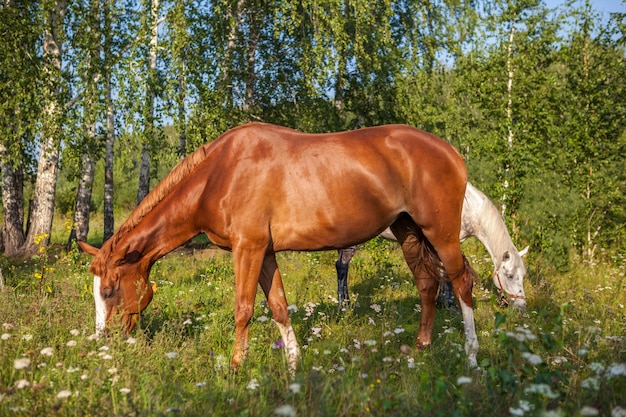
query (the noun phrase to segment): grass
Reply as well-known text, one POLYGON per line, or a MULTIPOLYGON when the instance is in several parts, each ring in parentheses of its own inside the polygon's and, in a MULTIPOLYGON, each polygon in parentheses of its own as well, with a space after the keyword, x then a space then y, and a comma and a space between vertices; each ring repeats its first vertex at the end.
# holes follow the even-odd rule
POLYGON ((335 253, 280 253, 279 261, 289 302, 295 307, 291 317, 304 355, 294 378, 289 374, 283 352, 278 347, 279 333, 259 291, 251 333, 250 354, 242 369, 235 374, 228 368, 234 336, 234 275, 229 253, 213 250, 177 250, 157 263, 150 274, 157 287, 156 297, 144 313, 139 328, 127 339, 117 335, 94 339, 94 314, 88 256, 51 247, 29 261, 0 260, 7 286, 0 293, 0 416, 60 415, 90 415, 151 416, 155 415, 298 416, 512 416, 626 416, 626 321, 623 259, 615 258, 594 266, 574 260, 576 267, 566 274, 555 273, 530 254, 526 284, 528 311, 520 312, 498 306, 489 277, 492 267, 483 249, 476 242, 468 242, 464 249, 483 280, 474 286, 476 324, 481 346, 478 358, 481 370, 469 370, 466 364, 460 315, 438 310, 432 348, 422 353, 412 350, 418 327, 420 304, 415 286, 397 248, 389 242, 375 240, 362 245, 350 269, 351 307, 340 311, 336 305, 335 253))

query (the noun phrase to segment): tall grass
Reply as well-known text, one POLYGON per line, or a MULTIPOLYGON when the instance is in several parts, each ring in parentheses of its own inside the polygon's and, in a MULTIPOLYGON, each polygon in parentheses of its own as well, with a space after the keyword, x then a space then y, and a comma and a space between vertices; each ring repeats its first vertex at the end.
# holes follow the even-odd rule
POLYGON ((340 310, 336 304, 335 253, 279 253, 279 262, 292 312, 291 316, 304 356, 294 377, 289 374, 279 341, 280 337, 261 292, 257 298, 248 359, 237 374, 228 369, 234 336, 234 277, 230 254, 222 251, 181 249, 160 260, 150 273, 158 292, 143 316, 139 327, 128 339, 116 334, 94 339, 94 316, 88 256, 44 249, 39 257, 22 262, 1 260, 7 287, 0 292, 0 416, 58 415, 130 416, 179 415, 271 416, 276 415, 323 416, 387 415, 392 416, 574 416, 579 415, 626 416, 626 321, 623 259, 610 259, 599 265, 582 264, 565 275, 553 273, 530 255, 527 281, 528 311, 520 312, 501 307, 493 294, 494 286, 489 278, 492 267, 480 245, 471 242, 464 248, 483 279, 474 286, 476 324, 481 346, 478 358, 481 370, 467 369, 460 315, 438 310, 432 347, 423 353, 413 350, 419 320, 420 302, 412 279, 398 249, 389 242, 375 240, 361 246, 350 270, 351 307, 340 310))

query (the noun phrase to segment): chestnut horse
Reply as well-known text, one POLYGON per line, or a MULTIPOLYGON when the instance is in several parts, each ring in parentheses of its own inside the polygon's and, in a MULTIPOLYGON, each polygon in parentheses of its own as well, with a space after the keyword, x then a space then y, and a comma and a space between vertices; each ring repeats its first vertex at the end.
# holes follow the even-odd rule
POLYGON ((440 258, 461 306, 469 365, 475 367, 478 348, 472 305, 472 287, 475 274, 462 254, 459 237, 462 207, 467 178, 465 165, 457 151, 446 142, 428 133, 403 125, 382 126, 340 133, 305 134, 288 128, 253 122, 230 130, 185 158, 151 191, 110 239, 99 249, 82 242, 81 249, 94 256, 90 269, 94 276, 94 294, 96 306, 96 333, 102 332, 118 315, 123 330, 129 333, 153 296, 148 278, 151 267, 157 260, 198 234, 205 233, 213 243, 232 252, 235 275, 235 340, 231 365, 238 368, 247 354, 248 336, 258 284, 262 288, 282 337, 290 370, 294 372, 301 352, 288 316, 287 303, 275 253, 286 250, 312 251, 344 248, 369 240, 390 226, 415 277, 423 305, 417 343, 419 349, 431 344, 434 319, 436 287, 430 284, 432 271, 440 267, 440 258))
MULTIPOLYGON (((472 236, 476 237, 485 247, 491 257, 494 267, 493 282, 507 304, 511 301, 514 308, 524 310, 526 306, 526 300, 523 283, 526 270, 522 257, 528 252, 528 246, 519 252, 513 243, 507 228, 498 210, 485 194, 468 182, 463 205, 460 238, 461 242, 472 236)), ((349 300, 348 287, 347 283, 349 264, 356 251, 356 246, 339 250, 338 259, 336 263, 338 286, 338 297, 340 305, 349 300)), ((453 302, 450 282, 441 282, 440 287, 438 301, 446 307, 450 306, 453 302)), ((397 240, 390 230, 386 229, 380 236, 390 240, 397 240)))

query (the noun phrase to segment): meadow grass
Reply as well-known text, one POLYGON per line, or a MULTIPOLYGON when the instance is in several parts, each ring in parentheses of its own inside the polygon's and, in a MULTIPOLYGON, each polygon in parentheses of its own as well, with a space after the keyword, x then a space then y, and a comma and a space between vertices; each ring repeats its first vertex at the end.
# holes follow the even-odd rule
POLYGON ((361 246, 350 269, 351 307, 339 309, 336 301, 335 252, 303 253, 284 252, 278 255, 294 328, 303 351, 295 377, 289 374, 276 327, 260 290, 257 297, 248 359, 236 374, 229 367, 234 337, 234 276, 230 253, 212 249, 179 249, 156 263, 150 277, 158 291, 129 339, 117 334, 94 338, 94 313, 88 256, 53 247, 26 261, 0 260, 7 287, 0 291, 0 416, 60 415, 129 416, 177 415, 186 416, 373 416, 626 416, 626 321, 623 259, 610 259, 594 266, 574 260, 576 268, 566 273, 555 273, 531 255, 527 260, 527 312, 520 312, 499 305, 490 276, 492 265, 481 245, 470 240, 463 248, 482 279, 474 287, 476 325, 480 344, 479 371, 467 368, 460 314, 438 309, 432 348, 421 353, 412 349, 418 329, 420 302, 415 285, 396 245, 376 239, 361 246))

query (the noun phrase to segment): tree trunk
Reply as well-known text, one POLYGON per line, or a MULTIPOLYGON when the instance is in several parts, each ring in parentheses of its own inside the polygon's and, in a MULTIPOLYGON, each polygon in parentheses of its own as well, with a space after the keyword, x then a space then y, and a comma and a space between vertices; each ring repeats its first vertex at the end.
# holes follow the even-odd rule
MULTIPOLYGON (((7 256, 14 256, 20 253, 20 249, 24 243, 25 237, 23 228, 24 226, 24 207, 23 184, 23 170, 20 166, 15 170, 13 164, 7 161, 2 163, 1 173, 2 175, 2 200, 3 204, 2 237, 2 252, 7 256)), ((0 144, 0 154, 4 153, 4 146, 0 144)))
POLYGON ((157 57, 158 39, 158 20, 159 0, 151 0, 151 32, 149 48, 149 60, 148 79, 146 95, 147 96, 146 105, 146 123, 144 133, 144 143, 142 152, 137 200, 138 205, 148 193, 150 188, 150 141, 154 140, 154 114, 155 90, 157 57))
POLYGON ((30 211, 29 224, 26 239, 22 248, 24 254, 35 253, 40 245, 48 245, 50 240, 54 210, 55 192, 58 173, 58 166, 60 151, 60 127, 59 116, 61 109, 59 101, 61 92, 60 81, 62 53, 61 48, 61 38, 63 30, 63 22, 67 5, 64 0, 60 0, 55 3, 53 8, 48 13, 48 20, 44 36, 43 53, 49 64, 47 68, 47 80, 51 90, 44 111, 44 129, 40 146, 40 153, 32 206, 30 211))
POLYGON ((510 161, 510 155, 513 148, 514 134, 513 129, 512 96, 512 91, 514 76, 512 61, 514 37, 515 33, 515 22, 512 18, 507 49, 507 95, 506 115, 507 135, 507 159, 505 163, 504 172, 503 193, 501 201, 501 213, 502 217, 505 217, 507 208, 508 190, 510 185, 509 181, 510 161))
POLYGON ((115 126, 114 122, 115 118, 113 98, 112 72, 113 52, 113 40, 111 14, 113 6, 111 0, 106 0, 104 6, 104 11, 103 15, 104 23, 104 46, 103 55, 105 64, 104 66, 106 85, 106 131, 105 150, 104 173, 104 204, 103 213, 104 217, 103 221, 104 225, 103 236, 105 242, 114 234, 114 180, 113 176, 114 162, 115 126))
POLYGON ((236 49, 239 27, 242 17, 242 12, 244 5, 244 0, 238 0, 233 3, 232 9, 227 9, 227 15, 225 20, 229 23, 229 34, 225 52, 224 53, 224 61, 222 67, 222 76, 221 76, 219 89, 224 91, 225 102, 224 103, 226 108, 232 108, 234 100, 233 94, 232 75, 235 65, 234 60, 234 56, 236 49))
POLYGON ((108 240, 114 233, 114 181, 113 177, 114 161, 114 151, 115 135, 114 120, 115 116, 112 95, 112 87, 110 69, 107 68, 106 92, 107 126, 105 152, 104 183, 104 232, 103 237, 104 241, 108 240))
POLYGON ((246 68, 246 93, 244 105, 244 111, 250 111, 254 104, 255 100, 255 84, 256 74, 255 69, 256 59, 256 55, 260 33, 257 13, 258 9, 252 5, 247 12, 249 32, 248 39, 248 44, 246 68))
MULTIPOLYGON (((82 175, 78 186, 74 216, 74 224, 70 234, 68 245, 69 247, 73 241, 86 241, 88 236, 89 228, 90 207, 95 168, 95 161, 92 156, 86 153, 82 158, 82 175)), ((95 131, 95 126, 92 127, 95 131)))

